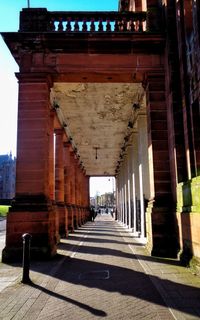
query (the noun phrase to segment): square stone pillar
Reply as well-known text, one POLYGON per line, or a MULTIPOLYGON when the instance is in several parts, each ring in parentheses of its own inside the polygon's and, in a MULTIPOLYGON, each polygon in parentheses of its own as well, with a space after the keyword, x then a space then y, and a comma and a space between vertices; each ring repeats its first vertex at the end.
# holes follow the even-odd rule
POLYGON ((156 32, 161 31, 162 27, 164 14, 161 5, 160 0, 147 0, 147 31, 154 32, 156 32))
POLYGON ((139 217, 140 215, 138 203, 139 199, 140 192, 138 191, 140 190, 139 185, 139 170, 138 151, 138 132, 136 131, 134 131, 132 135, 132 149, 131 147, 132 155, 132 188, 133 208, 133 232, 138 235, 141 231, 141 227, 139 221, 140 221, 139 217))
POLYGON ((89 185, 89 176, 85 174, 84 184, 85 188, 85 195, 84 199, 85 198, 84 202, 85 208, 85 215, 87 222, 90 218, 90 210, 89 212, 90 206, 90 197, 89 188, 90 190, 89 185))
MULTIPOLYGON (((168 122, 165 91, 165 77, 163 73, 153 73, 148 75, 147 96, 147 110, 148 132, 149 171, 151 184, 151 186, 153 182, 154 201, 151 214, 152 224, 152 254, 160 256, 176 257, 178 249, 177 236, 177 223, 175 217, 175 205, 173 201, 172 190, 171 172, 170 168, 169 155, 168 130, 168 122)), ((153 193, 151 192, 152 197, 153 197, 153 193)))
POLYGON ((73 152, 71 144, 68 142, 64 142, 64 199, 67 212, 67 227, 66 227, 69 232, 73 232, 74 230, 74 217, 73 200, 74 202, 72 195, 72 186, 74 177, 73 175, 74 173, 72 169, 71 171, 72 166, 71 159, 71 152, 73 152))
POLYGON ((52 151, 53 150, 52 123, 50 103, 50 95, 51 79, 45 74, 18 74, 19 84, 18 126, 17 147, 16 180, 16 196, 9 211, 7 219, 6 246, 3 251, 2 258, 3 261, 14 261, 22 258, 22 235, 29 232, 32 236, 31 243, 31 258, 41 258, 50 257, 56 254, 55 221, 55 209, 52 203, 52 185, 51 183, 53 174, 52 151))
POLYGON ((57 208, 59 224, 59 235, 62 237, 66 237, 67 232, 66 223, 66 214, 67 214, 64 201, 64 144, 63 146, 64 140, 64 136, 65 134, 63 129, 57 129, 55 130, 56 140, 55 161, 55 197, 57 208))
POLYGON ((70 156, 70 165, 71 177, 70 186, 70 190, 71 206, 70 206, 72 218, 73 218, 73 229, 77 228, 76 210, 76 202, 75 185, 75 163, 74 152, 72 148, 71 147, 70 156))
POLYGON ((76 215, 77 227, 81 226, 81 190, 81 173, 79 160, 77 156, 75 156, 75 189, 76 207, 76 215))

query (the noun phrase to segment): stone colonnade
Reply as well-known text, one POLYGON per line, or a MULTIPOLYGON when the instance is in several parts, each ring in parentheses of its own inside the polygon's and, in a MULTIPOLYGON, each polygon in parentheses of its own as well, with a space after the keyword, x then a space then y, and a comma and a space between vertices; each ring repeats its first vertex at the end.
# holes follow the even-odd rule
MULTIPOLYGON (((18 75, 19 83, 18 136, 16 174, 16 196, 9 211, 7 223, 6 246, 3 251, 3 261, 21 259, 22 249, 22 234, 27 232, 32 235, 31 248, 32 257, 41 258, 50 257, 56 254, 56 246, 62 236, 66 237, 69 233, 89 219, 89 179, 79 161, 65 132, 64 124, 60 124, 50 102, 50 90, 53 84, 49 75, 45 73, 22 73, 18 75)), ((118 219, 142 237, 147 239, 148 247, 152 254, 168 256, 176 256, 178 247, 177 242, 176 225, 171 183, 168 137, 168 112, 166 107, 165 88, 165 75, 161 72, 154 72, 145 74, 143 85, 146 91, 146 111, 138 116, 136 125, 124 155, 117 178, 118 219)))
POLYGON ((117 182, 117 219, 130 229, 132 230, 134 234, 139 236, 144 239, 147 237, 146 224, 146 206, 150 197, 150 182, 148 158, 147 124, 147 119, 146 115, 139 115, 137 121, 137 125, 133 132, 127 148, 125 156, 116 180, 117 182))
POLYGON ((22 251, 22 234, 29 233, 32 235, 31 246, 31 254, 32 258, 43 258, 50 257, 56 254, 56 246, 59 241, 60 237, 66 237, 69 231, 73 230, 87 221, 89 217, 89 178, 81 165, 65 132, 64 128, 58 121, 57 116, 50 103, 50 90, 53 84, 50 77, 48 75, 41 73, 28 74, 18 73, 19 86, 18 125, 17 150, 16 181, 16 196, 9 211, 7 221, 6 245, 3 251, 2 260, 7 261, 21 259, 22 251))
POLYGON ((168 111, 166 107, 165 88, 165 78, 164 73, 158 73, 148 73, 144 85, 146 92, 146 112, 139 114, 130 139, 127 146, 117 174, 117 219, 133 231, 134 234, 139 236, 146 241, 147 247, 152 254, 160 256, 176 257, 178 252, 177 229, 177 224, 172 190, 169 146, 168 123, 168 111))

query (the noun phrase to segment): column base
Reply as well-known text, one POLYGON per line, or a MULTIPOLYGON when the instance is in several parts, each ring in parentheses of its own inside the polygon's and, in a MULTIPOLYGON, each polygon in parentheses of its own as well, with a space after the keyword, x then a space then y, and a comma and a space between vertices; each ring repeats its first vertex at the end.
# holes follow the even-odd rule
POLYGON ((178 240, 176 232, 175 223, 172 221, 174 220, 173 213, 167 210, 168 209, 159 208, 161 209, 157 208, 153 210, 152 221, 152 248, 151 253, 153 256, 157 256, 169 258, 177 258, 179 250, 178 240))
POLYGON ((74 213, 73 216, 73 221, 74 229, 78 229, 79 225, 78 224, 78 209, 76 205, 74 205, 73 208, 74 213))
MULTIPOLYGON (((48 260, 52 258, 56 255, 56 248, 54 251, 50 246, 48 247, 43 247, 40 246, 36 247, 31 247, 30 250, 30 260, 48 260)), ((5 247, 2 252, 2 262, 4 263, 21 262, 23 258, 23 247, 18 247, 20 248, 14 247, 5 247)))
POLYGON ((30 245, 31 257, 33 259, 47 259, 51 258, 56 255, 56 245, 57 241, 56 236, 56 211, 54 207, 51 202, 45 199, 45 197, 32 197, 28 196, 16 200, 12 205, 7 216, 6 241, 6 245, 2 253, 2 262, 9 262, 20 261, 22 258, 22 247, 23 245, 22 236, 24 233, 28 233, 32 236, 30 245))
POLYGON ((67 217, 66 218, 67 214, 67 211, 64 203, 58 202, 57 203, 57 210, 59 218, 59 234, 61 238, 66 238, 68 234, 68 226, 66 225, 67 217))
POLYGON ((162 237, 164 238, 154 238, 154 242, 153 247, 151 253, 152 256, 160 257, 171 258, 176 259, 178 256, 178 252, 176 248, 176 239, 167 238, 169 239, 162 237))
POLYGON ((73 215, 73 209, 72 205, 68 204, 66 206, 68 220, 67 223, 68 232, 74 232, 74 228, 73 217, 74 213, 73 215))

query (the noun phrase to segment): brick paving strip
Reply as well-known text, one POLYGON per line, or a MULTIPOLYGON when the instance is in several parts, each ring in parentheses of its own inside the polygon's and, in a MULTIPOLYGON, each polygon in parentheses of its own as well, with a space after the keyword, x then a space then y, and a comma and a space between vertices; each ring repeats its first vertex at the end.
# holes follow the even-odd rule
POLYGON ((1 310, 0 315, 0 320, 17 319, 43 320, 60 319, 68 319, 77 320, 106 318, 110 320, 126 319, 179 319, 200 319, 200 298, 199 294, 200 280, 185 269, 162 259, 154 259, 147 254, 143 246, 122 226, 111 219, 109 215, 98 216, 94 223, 88 223, 72 234, 59 245, 59 254, 57 258, 48 262, 37 262, 31 264, 31 273, 32 285, 22 285, 19 280, 1 292, 0 297, 1 310), (182 298, 184 303, 180 304, 182 298))

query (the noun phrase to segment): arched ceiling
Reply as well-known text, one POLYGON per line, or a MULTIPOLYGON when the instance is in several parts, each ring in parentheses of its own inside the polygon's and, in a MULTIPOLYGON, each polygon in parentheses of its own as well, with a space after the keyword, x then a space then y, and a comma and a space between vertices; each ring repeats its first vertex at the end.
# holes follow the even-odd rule
POLYGON ((66 125, 65 128, 68 138, 72 137, 72 144, 77 150, 87 175, 94 176, 115 175, 115 173, 121 150, 124 144, 124 139, 131 135, 138 110, 144 110, 144 91, 141 83, 55 83, 51 93, 52 104, 57 107, 56 110, 61 123, 66 125))

